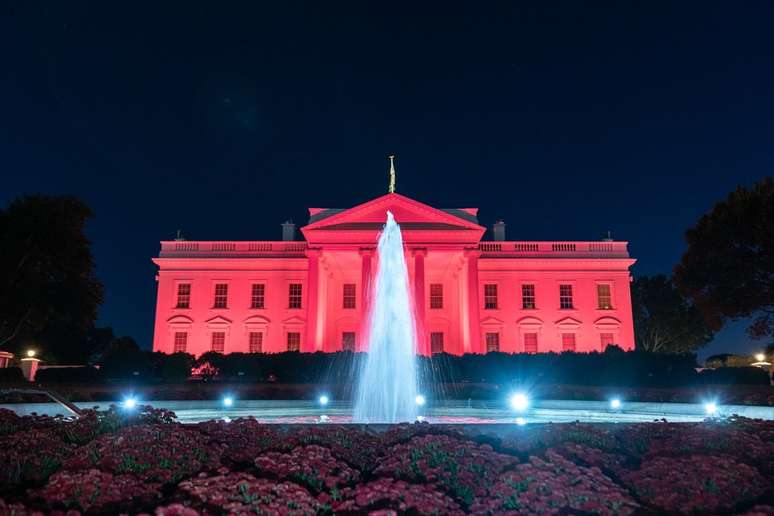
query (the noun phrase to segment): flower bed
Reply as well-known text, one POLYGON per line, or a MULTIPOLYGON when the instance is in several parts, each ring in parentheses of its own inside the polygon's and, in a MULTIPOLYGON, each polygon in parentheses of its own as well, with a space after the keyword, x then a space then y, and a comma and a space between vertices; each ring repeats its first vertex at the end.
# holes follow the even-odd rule
POLYGON ((652 423, 617 425, 561 424, 517 426, 490 436, 485 428, 467 431, 462 428, 424 424, 397 425, 384 432, 337 425, 286 427, 264 425, 251 418, 180 425, 171 413, 143 408, 134 413, 90 411, 78 421, 38 416, 19 417, 0 410, 0 514, 140 513, 161 516, 192 516, 208 514, 487 514, 557 514, 702 513, 773 514, 774 501, 774 422, 737 418, 693 424, 652 423))

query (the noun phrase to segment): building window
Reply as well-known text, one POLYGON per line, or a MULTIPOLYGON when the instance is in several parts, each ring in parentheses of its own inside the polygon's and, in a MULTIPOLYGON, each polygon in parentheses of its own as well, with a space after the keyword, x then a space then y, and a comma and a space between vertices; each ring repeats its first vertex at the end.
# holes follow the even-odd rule
POLYGON ((219 353, 224 353, 225 345, 225 332, 213 332, 211 338, 211 351, 219 353))
POLYGON ((187 342, 188 332, 175 332, 174 337, 174 348, 173 352, 176 353, 180 352, 181 353, 185 353, 187 348, 187 342))
POLYGON ((497 309, 498 305, 497 284, 484 284, 484 309, 497 309))
POLYGON ((287 351, 296 352, 300 351, 301 335, 299 332, 287 332, 287 351))
POLYGON ((612 305, 612 301, 611 286, 608 284, 598 284, 597 287, 598 309, 601 310, 610 310, 614 307, 612 305))
POLYGON ((249 332, 249 353, 261 353, 262 351, 263 336, 263 332, 249 332))
POLYGON ((251 292, 251 309, 261 309, 265 308, 265 284, 253 284, 251 292))
POLYGON ((430 309, 443 309, 443 284, 430 284, 430 309))
POLYGON ((500 341, 499 337, 500 337, 499 333, 486 333, 485 337, 486 345, 486 353, 493 352, 498 352, 500 348, 500 341))
POLYGON ((187 283, 182 283, 177 285, 177 297, 176 308, 181 309, 185 309, 190 308, 191 284, 187 283))
POLYGON ((343 309, 356 309, 356 284, 343 284, 343 309))
POLYGON ((346 351, 355 352, 355 346, 356 336, 355 332, 342 332, 342 350, 346 351))
POLYGON ((297 283, 289 284, 289 302, 288 307, 291 309, 298 309, 302 308, 302 285, 297 283))
POLYGON ((444 353, 444 336, 443 332, 431 332, 430 336, 431 352, 433 354, 440 353, 444 353))
POLYGON ((562 333, 562 351, 576 351, 576 335, 573 333, 562 333))
POLYGON ((538 337, 537 333, 526 333, 523 335, 524 347, 524 353, 538 353, 538 337))
POLYGON ((600 338, 601 350, 604 351, 609 346, 614 344, 614 333, 601 333, 600 338))
POLYGON ((572 285, 568 284, 563 284, 559 286, 560 294, 560 309, 573 309, 573 298, 572 285))
POLYGON ((522 309, 536 309, 535 288, 535 284, 523 284, 521 288, 522 292, 522 309))
POLYGON ((215 291, 213 307, 216 308, 227 308, 228 288, 228 284, 220 283, 215 285, 215 291))

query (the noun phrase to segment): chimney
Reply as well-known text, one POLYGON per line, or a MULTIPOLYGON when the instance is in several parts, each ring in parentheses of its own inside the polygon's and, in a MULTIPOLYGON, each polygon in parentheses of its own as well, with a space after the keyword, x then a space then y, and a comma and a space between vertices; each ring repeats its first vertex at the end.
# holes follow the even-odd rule
POLYGON ((287 221, 282 224, 282 241, 291 241, 295 240, 295 225, 292 221, 287 221))
POLYGON ((503 220, 498 220, 492 225, 493 235, 493 241, 505 241, 505 227, 506 225, 503 220))

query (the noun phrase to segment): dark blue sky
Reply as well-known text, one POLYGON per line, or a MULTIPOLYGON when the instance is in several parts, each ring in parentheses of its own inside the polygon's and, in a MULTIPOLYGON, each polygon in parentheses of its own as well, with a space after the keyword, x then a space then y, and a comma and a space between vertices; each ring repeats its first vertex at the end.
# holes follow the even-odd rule
MULTIPOLYGON (((387 153, 398 153, 398 192, 440 207, 478 206, 484 225, 502 216, 508 224, 508 239, 596 239, 610 228, 616 238, 630 240, 636 274, 669 273, 684 249, 683 231, 738 184, 749 184, 771 173, 774 162, 771 139, 774 128, 774 4, 763 2, 567 2, 448 3, 301 2, 153 3, 13 2, 0 7, 0 142, 1 204, 23 193, 70 193, 85 199, 97 214, 89 229, 106 295, 100 321, 150 347, 155 297, 153 256, 160 240, 172 238, 179 227, 192 239, 276 239, 286 218, 304 223, 308 206, 347 207, 385 193, 387 153)), ((707 351, 756 349, 738 328, 721 334, 707 351)))

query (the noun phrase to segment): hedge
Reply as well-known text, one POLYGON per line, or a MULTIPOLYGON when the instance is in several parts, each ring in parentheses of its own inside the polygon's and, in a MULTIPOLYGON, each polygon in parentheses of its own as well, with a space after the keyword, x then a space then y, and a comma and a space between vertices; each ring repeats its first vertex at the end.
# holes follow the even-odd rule
POLYGON ((9 367, 7 368, 0 368, 0 382, 6 382, 11 383, 22 382, 26 380, 20 367, 9 367))
POLYGON ((103 380, 99 370, 93 367, 83 366, 85 367, 75 367, 53 368, 39 369, 36 374, 35 381, 43 383, 49 382, 54 383, 66 383, 97 382, 103 380))
MULTIPOLYGON (((517 354, 495 353, 459 356, 444 354, 418 358, 421 380, 426 383, 557 384, 630 387, 673 387, 711 384, 768 385, 768 377, 764 371, 754 368, 737 368, 697 373, 695 356, 658 354, 636 351, 624 352, 616 347, 602 353, 575 353, 517 354)), ((208 364, 217 375, 203 375, 203 380, 257 382, 351 384, 366 354, 343 352, 331 353, 307 353, 289 352, 273 354, 234 353, 226 355, 210 352, 198 358, 182 353, 168 355, 156 352, 122 350, 116 354, 106 356, 99 371, 88 369, 53 372, 39 371, 38 381, 79 381, 96 382, 114 379, 130 379, 142 381, 183 381, 189 377, 191 369, 208 364)))

